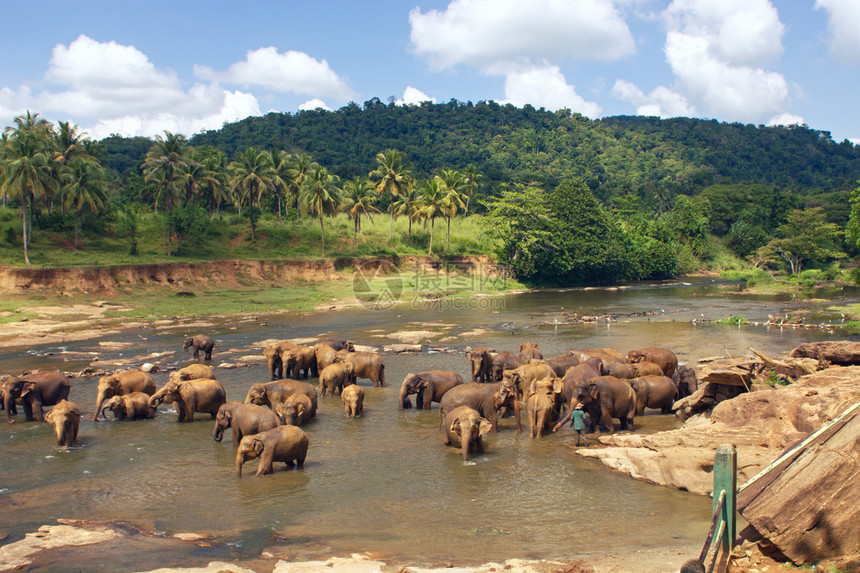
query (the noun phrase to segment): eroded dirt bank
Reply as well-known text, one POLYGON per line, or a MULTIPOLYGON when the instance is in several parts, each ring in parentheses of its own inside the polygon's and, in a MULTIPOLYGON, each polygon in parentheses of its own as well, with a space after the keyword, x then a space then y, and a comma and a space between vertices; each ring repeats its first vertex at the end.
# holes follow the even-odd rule
POLYGON ((142 286, 205 287, 209 285, 228 287, 256 284, 282 284, 297 281, 316 282, 332 280, 352 274, 354 267, 385 260, 404 268, 436 270, 447 263, 474 268, 480 265, 491 272, 498 271, 487 256, 468 256, 451 258, 444 261, 429 257, 404 256, 398 260, 350 258, 315 260, 294 260, 284 259, 262 260, 222 260, 192 263, 162 263, 92 267, 29 268, 0 266, 0 293, 17 293, 50 289, 57 293, 75 291, 92 293, 109 292, 125 286, 142 286))

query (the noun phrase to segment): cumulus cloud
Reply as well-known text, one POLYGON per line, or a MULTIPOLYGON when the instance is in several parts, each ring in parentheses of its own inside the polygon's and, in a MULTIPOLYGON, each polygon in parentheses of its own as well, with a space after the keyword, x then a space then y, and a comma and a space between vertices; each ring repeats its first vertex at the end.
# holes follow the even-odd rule
POLYGON ((676 79, 672 87, 660 86, 647 95, 631 84, 616 82, 615 95, 636 105, 638 109, 668 116, 692 113, 697 108, 708 114, 730 120, 756 123, 775 116, 786 108, 790 96, 788 83, 780 73, 766 70, 763 66, 779 58, 783 52, 782 39, 784 28, 770 0, 673 0, 664 15, 667 23, 667 36, 663 51, 676 79))
POLYGON ((860 4, 855 0, 816 0, 815 8, 827 10, 828 17, 828 44, 831 55, 834 59, 847 63, 854 63, 860 61, 860 36, 858 32, 860 28, 860 4))
POLYGON ((345 82, 330 67, 326 60, 318 60, 305 53, 291 50, 280 54, 275 47, 265 47, 247 52, 245 60, 233 64, 221 73, 204 66, 195 66, 195 75, 202 79, 216 80, 225 83, 262 86, 277 91, 320 97, 329 97, 345 101, 353 95, 345 82))
POLYGON ((314 98, 303 103, 298 107, 299 111, 310 111, 318 109, 323 109, 327 111, 331 111, 331 108, 322 100, 318 98, 314 98))
POLYGON ((436 104, 436 99, 429 96, 420 90, 411 86, 407 86, 404 91, 402 98, 395 101, 395 105, 417 105, 428 101, 436 104))
POLYGON ((767 123, 768 126, 777 126, 802 125, 805 123, 803 117, 788 113, 782 113, 770 119, 767 123))
POLYGON ((602 108, 596 103, 587 101, 576 93, 574 86, 568 84, 558 66, 546 66, 507 74, 505 78, 505 93, 506 99, 503 103, 510 103, 517 106, 528 104, 553 110, 567 108, 588 117, 595 118, 602 115, 602 108))
POLYGON ((576 3, 553 0, 534 0, 527 2, 516 0, 453 0, 444 11, 433 10, 423 13, 417 7, 408 14, 411 26, 410 40, 415 54, 425 58, 437 69, 445 69, 461 64, 472 66, 490 74, 502 74, 522 68, 532 68, 538 63, 565 58, 610 61, 632 54, 636 48, 630 31, 612 0, 580 0, 576 3))
POLYGON ((646 94, 634 84, 619 79, 615 82, 612 92, 614 96, 631 103, 636 106, 638 115, 664 117, 688 117, 695 115, 695 107, 690 104, 684 96, 666 87, 660 86, 646 94))
POLYGON ((220 128, 224 122, 233 121, 260 113, 257 97, 247 92, 224 90, 216 82, 194 85, 185 90, 174 73, 158 69, 145 55, 134 47, 111 42, 99 42, 82 34, 67 46, 58 44, 54 49, 45 74, 45 81, 51 87, 35 93, 27 86, 0 88, 0 119, 10 124, 14 117, 28 109, 40 112, 45 117, 57 116, 75 119, 92 137, 99 138, 112 134, 153 136, 165 130, 189 134, 205 129, 220 128), (87 119, 95 123, 86 125, 87 119))

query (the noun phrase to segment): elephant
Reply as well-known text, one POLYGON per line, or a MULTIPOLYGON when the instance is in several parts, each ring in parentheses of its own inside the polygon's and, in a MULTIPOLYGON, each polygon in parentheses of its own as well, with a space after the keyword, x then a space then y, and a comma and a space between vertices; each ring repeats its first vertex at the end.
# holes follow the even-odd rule
POLYGON ((319 343, 327 345, 336 351, 346 350, 348 352, 355 352, 355 348, 352 342, 345 339, 328 338, 319 341, 319 343))
POLYGON ((511 370, 523 365, 527 361, 523 361, 519 356, 506 351, 502 351, 492 356, 492 379, 496 381, 501 381, 505 370, 511 370))
POLYGON ((275 428, 282 425, 277 414, 267 407, 254 404, 247 404, 237 401, 230 401, 222 405, 216 414, 213 435, 214 441, 221 442, 225 428, 231 428, 233 447, 238 447, 243 436, 254 434, 275 428))
POLYGON ((620 352, 612 348, 606 347, 601 348, 573 349, 568 351, 573 354, 582 362, 586 361, 588 358, 597 357, 605 361, 612 361, 625 362, 626 357, 620 352))
POLYGON ((562 384, 560 378, 554 377, 534 381, 530 383, 526 405, 531 438, 541 438, 544 429, 552 429, 552 424, 555 420, 556 406, 559 397, 562 391, 562 384))
POLYGON ((637 378, 650 375, 663 375, 663 369, 658 365, 649 361, 643 361, 641 362, 629 364, 631 370, 634 375, 633 378, 637 378))
POLYGON ((437 370, 433 370, 415 374, 410 372, 403 380, 398 400, 400 411, 412 406, 408 395, 416 394, 416 408, 422 408, 430 411, 432 402, 439 402, 444 394, 453 387, 464 383, 462 377, 456 372, 437 370))
POLYGON ((206 335, 195 335, 184 338, 183 351, 187 351, 190 346, 193 350, 193 355, 195 360, 199 360, 199 352, 202 350, 205 356, 205 361, 211 361, 211 356, 213 348, 215 344, 214 340, 210 337, 206 335))
MULTIPOLYGON (((96 408, 92 416, 93 421, 97 421, 104 401, 114 396, 120 396, 136 392, 141 392, 151 396, 156 392, 156 384, 151 374, 137 370, 127 370, 103 377, 99 379, 96 408)), ((171 381, 175 379, 173 371, 170 376, 171 381)))
POLYGON ((45 417, 45 421, 54 427, 58 446, 73 447, 77 441, 77 437, 81 415, 77 406, 73 403, 64 399, 59 402, 49 411, 45 417))
POLYGON ((55 405, 69 396, 70 388, 70 381, 63 372, 55 371, 40 371, 8 379, 5 383, 4 406, 9 424, 15 423, 10 416, 16 411, 15 400, 20 400, 23 409, 26 421, 44 421, 43 407, 55 405))
POLYGON ((461 447, 463 460, 468 462, 468 453, 470 449, 478 453, 484 453, 482 436, 493 428, 490 421, 480 415, 477 410, 469 406, 463 405, 452 409, 444 418, 443 422, 445 431, 444 444, 461 447))
POLYGON ((338 360, 352 364, 354 369, 353 376, 353 380, 360 378, 367 378, 372 381, 374 387, 385 387, 385 381, 384 370, 385 366, 380 356, 373 352, 348 352, 343 350, 338 352, 338 360))
POLYGON ((309 442, 307 434, 297 426, 283 425, 266 431, 244 436, 239 443, 236 460, 237 477, 242 477, 242 465, 248 460, 260 457, 256 473, 257 476, 273 473, 273 462, 284 462, 289 467, 296 466, 301 469, 306 458, 309 442))
POLYGON ((341 398, 344 404, 345 415, 349 417, 355 417, 361 415, 363 408, 363 403, 365 394, 363 389, 354 383, 344 388, 341 394, 341 398))
POLYGON ((215 419, 219 408, 226 402, 226 391, 219 381, 211 379, 197 379, 179 382, 167 382, 149 398, 149 405, 154 408, 162 403, 175 403, 175 407, 178 413, 178 422, 192 422, 195 412, 210 414, 211 418, 215 419))
POLYGON ((337 351, 326 343, 318 343, 313 347, 316 359, 318 372, 322 372, 327 366, 335 362, 337 355, 337 351))
MULTIPOLYGON (((605 425, 610 433, 614 433, 613 417, 620 420, 622 430, 632 430, 637 403, 635 392, 627 381, 611 376, 600 376, 577 383, 570 404, 571 413, 578 403, 582 403, 584 408, 590 416, 594 430, 598 432, 601 425, 605 425)), ((557 426, 563 424, 569 417, 569 413, 557 426)))
POLYGON ((283 365, 285 376, 297 379, 304 377, 314 377, 318 376, 316 355, 312 347, 301 345, 296 345, 295 347, 281 351, 281 360, 283 365))
POLYGON ((544 357, 537 344, 530 342, 525 342, 519 346, 520 356, 524 363, 527 363, 531 360, 542 360, 544 357))
POLYGON ((574 354, 566 353, 561 355, 544 360, 554 371, 557 377, 563 378, 565 375, 568 369, 579 364, 580 362, 578 358, 574 354))
POLYGON ((295 343, 288 340, 284 340, 268 345, 264 350, 263 354, 267 361, 271 380, 275 380, 283 378, 285 374, 281 354, 282 351, 288 350, 297 346, 295 343))
POLYGON ((178 382, 187 380, 198 379, 216 379, 212 368, 204 364, 200 364, 194 363, 175 371, 174 371, 169 374, 169 381, 174 381, 178 382))
POLYGON ((512 385, 501 382, 487 384, 473 382, 459 385, 454 387, 445 394, 440 402, 440 421, 444 421, 447 412, 451 412, 456 407, 465 405, 473 408, 489 421, 493 432, 498 432, 498 423, 499 411, 506 407, 513 408, 516 427, 518 432, 522 431, 520 420, 520 409, 516 390, 512 385))
POLYGON ((337 362, 328 366, 320 373, 319 380, 319 389, 318 391, 321 396, 334 396, 336 390, 342 393, 343 389, 349 385, 354 384, 355 377, 353 364, 348 362, 337 362))
POLYGON ((683 398, 693 394, 698 388, 698 382, 695 370, 684 365, 678 367, 672 377, 678 389, 679 394, 679 398, 683 398))
POLYGON ((316 389, 310 383, 289 379, 284 379, 270 382, 264 384, 258 383, 252 385, 247 394, 244 403, 266 406, 275 411, 278 405, 284 403, 288 397, 296 393, 305 394, 311 400, 312 408, 312 416, 315 416, 318 403, 318 394, 316 389))
POLYGON ((473 350, 467 351, 465 355, 471 366, 472 382, 478 382, 487 383, 492 382, 492 357, 487 349, 479 347, 473 350))
POLYGON ((96 412, 96 418, 100 415, 107 419, 105 412, 107 410, 112 411, 115 420, 122 421, 127 420, 150 419, 154 418, 156 414, 156 408, 149 404, 150 395, 143 392, 132 392, 127 394, 113 396, 103 403, 99 411, 96 412))
POLYGON ((310 419, 314 417, 311 413, 315 414, 315 409, 310 399, 307 395, 299 393, 295 393, 290 396, 281 404, 276 405, 276 412, 281 419, 283 424, 301 426, 310 419))
POLYGON ((637 363, 647 361, 653 362, 661 368, 663 375, 671 377, 677 368, 678 362, 676 355, 669 349, 658 347, 650 347, 629 351, 626 360, 627 363, 637 363))
MULTIPOLYGON (((618 378, 630 380, 634 378, 634 372, 632 368, 633 365, 625 362, 613 361, 603 361, 601 372, 602 375, 610 375, 618 378)), ((661 369, 659 373, 663 373, 661 369)))
POLYGON ((577 384, 601 376, 603 363, 601 359, 597 357, 591 357, 578 365, 568 369, 562 380, 563 388, 563 399, 565 404, 569 404, 574 395, 574 391, 577 384))
POLYGON ((535 380, 555 377, 555 371, 546 363, 528 363, 511 370, 505 371, 503 375, 503 381, 508 382, 515 386, 517 389, 519 399, 524 399, 527 395, 527 391, 531 383, 535 380))
POLYGON ((631 380, 630 383, 636 394, 636 415, 644 415, 645 408, 660 409, 662 414, 667 414, 671 413, 673 404, 678 397, 678 390, 671 378, 661 375, 647 375, 631 380))
MULTIPOLYGON (((3 376, 0 382, 0 410, 6 410, 6 384, 12 378, 9 376, 3 376)), ((13 399, 10 404, 11 410, 8 412, 13 415, 17 414, 17 409, 15 400, 13 399)))

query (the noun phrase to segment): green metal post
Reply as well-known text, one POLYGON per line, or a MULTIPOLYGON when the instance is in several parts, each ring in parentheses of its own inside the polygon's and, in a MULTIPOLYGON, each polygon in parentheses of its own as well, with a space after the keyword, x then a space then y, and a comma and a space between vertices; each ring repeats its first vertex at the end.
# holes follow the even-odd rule
POLYGON ((720 497, 720 492, 724 490, 726 494, 725 502, 722 510, 716 518, 716 526, 719 531, 719 523, 724 520, 726 524, 722 538, 723 551, 730 552, 733 548, 733 544, 736 537, 736 507, 737 485, 737 453, 734 445, 723 444, 716 449, 714 460, 714 487, 713 492, 714 504, 713 506, 715 511, 720 497))

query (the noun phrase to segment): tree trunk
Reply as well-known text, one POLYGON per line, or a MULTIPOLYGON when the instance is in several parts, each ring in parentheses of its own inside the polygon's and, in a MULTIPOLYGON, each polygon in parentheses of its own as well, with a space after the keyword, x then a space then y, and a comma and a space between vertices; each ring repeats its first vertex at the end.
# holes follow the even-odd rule
POLYGON ((78 241, 79 219, 79 214, 77 211, 75 214, 74 238, 74 246, 76 250, 78 247, 78 241))
POLYGON ((451 220, 450 216, 446 216, 447 222, 447 228, 446 247, 446 251, 450 251, 450 224, 451 220))
POLYGON ((25 263, 28 267, 32 265, 31 264, 28 255, 27 228, 27 209, 28 197, 22 195, 22 202, 21 206, 22 210, 22 229, 23 239, 24 255, 25 263))
POLYGON ((394 210, 393 202, 390 208, 390 229, 388 241, 390 245, 392 239, 393 233, 394 210))
POLYGON ((435 217, 431 217, 431 227, 430 240, 429 245, 428 254, 432 254, 433 239, 434 235, 435 217))
POLYGON ((324 223, 322 211, 320 211, 319 220, 320 218, 321 232, 321 241, 322 253, 322 257, 325 257, 325 242, 324 223))
POLYGON ((355 221, 354 236, 353 252, 354 256, 356 255, 357 243, 357 236, 359 228, 360 222, 360 214, 356 213, 355 221))

